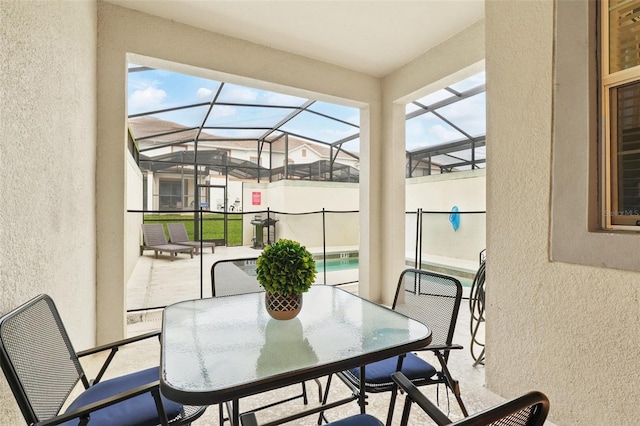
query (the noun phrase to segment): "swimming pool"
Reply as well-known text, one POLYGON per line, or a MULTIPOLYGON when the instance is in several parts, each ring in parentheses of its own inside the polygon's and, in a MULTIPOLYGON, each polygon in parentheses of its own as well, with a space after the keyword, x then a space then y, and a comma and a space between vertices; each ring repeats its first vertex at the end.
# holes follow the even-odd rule
MULTIPOLYGON (((327 254, 326 265, 326 272, 335 272, 357 270, 359 266, 359 259, 356 253, 333 253, 327 254)), ((461 273, 457 275, 454 270, 450 269, 446 271, 436 270, 431 270, 428 266, 423 264, 423 269, 433 272, 454 277, 460 281, 463 287, 469 288, 472 286, 473 278, 470 278, 468 273, 466 274, 461 273)), ((236 265, 248 274, 254 276, 256 275, 255 268, 255 260, 243 261, 236 265)), ((324 267, 325 263, 321 255, 315 257, 316 265, 316 269, 321 275, 324 271, 324 267)), ((406 265, 406 267, 413 267, 413 265, 406 265)))
MULTIPOLYGON (((342 257, 338 258, 328 258, 326 262, 326 272, 351 270, 353 269, 357 269, 359 265, 359 261, 358 257, 342 257)), ((473 279, 463 275, 463 273, 457 274, 452 270, 447 270, 446 272, 433 270, 426 268, 428 271, 450 276, 459 280, 463 287, 471 287, 472 285, 473 279)), ((323 272, 324 263, 321 258, 316 260, 316 268, 318 272, 323 272)), ((411 265, 407 265, 407 267, 414 267, 411 265)))
MULTIPOLYGON (((337 271, 354 269, 358 269, 358 258, 347 258, 327 259, 326 264, 326 271, 337 271)), ((316 260, 316 269, 320 272, 324 271, 325 263, 321 260, 316 260)))

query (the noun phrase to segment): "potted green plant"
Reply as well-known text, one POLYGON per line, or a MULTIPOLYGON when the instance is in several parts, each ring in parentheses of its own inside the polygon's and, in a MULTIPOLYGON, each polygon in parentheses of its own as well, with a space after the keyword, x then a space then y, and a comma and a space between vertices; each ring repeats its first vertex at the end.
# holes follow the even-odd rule
POLYGON ((265 302, 268 313, 275 319, 290 319, 295 317, 300 311, 302 307, 302 294, 307 291, 313 283, 317 272, 315 262, 311 253, 298 242, 286 239, 281 239, 271 245, 266 246, 257 260, 256 268, 257 280, 265 290, 265 302))

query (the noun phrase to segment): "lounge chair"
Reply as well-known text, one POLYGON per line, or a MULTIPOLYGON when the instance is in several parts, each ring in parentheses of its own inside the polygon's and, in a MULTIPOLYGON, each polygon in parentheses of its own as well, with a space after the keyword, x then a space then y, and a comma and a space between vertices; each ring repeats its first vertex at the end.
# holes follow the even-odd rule
POLYGON ((141 224, 144 238, 144 243, 140 248, 140 254, 142 255, 144 250, 154 250, 156 259, 158 258, 158 254, 165 252, 169 253, 172 261, 175 256, 179 253, 189 253, 191 258, 193 257, 194 248, 183 245, 169 244, 166 238, 162 224, 141 224))
POLYGON ((192 247, 195 248, 195 254, 198 255, 199 253, 200 247, 212 247, 212 253, 216 252, 215 251, 215 243, 211 242, 197 241, 190 241, 184 223, 180 222, 178 223, 168 223, 167 226, 170 238, 170 242, 174 244, 192 247))

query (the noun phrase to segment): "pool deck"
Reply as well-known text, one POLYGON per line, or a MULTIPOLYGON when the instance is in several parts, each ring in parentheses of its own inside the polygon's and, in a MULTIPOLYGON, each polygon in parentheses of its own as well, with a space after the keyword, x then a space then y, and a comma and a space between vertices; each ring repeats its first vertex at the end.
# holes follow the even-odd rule
MULTIPOLYGON (((200 266, 202 265, 203 297, 211 297, 210 268, 217 260, 259 256, 261 251, 248 247, 216 247, 215 254, 208 251, 192 259, 185 255, 180 255, 173 262, 165 255, 156 260, 150 251, 139 258, 127 286, 128 310, 164 306, 181 301, 200 297, 200 266)), ((484 365, 474 366, 474 360, 469 349, 471 340, 469 302, 467 298, 462 304, 453 342, 464 346, 464 350, 454 351, 450 354, 449 367, 455 379, 459 380, 463 399, 470 413, 474 413, 504 401, 501 397, 486 389, 484 383, 484 365)), ((126 370, 143 367, 142 362, 154 362, 149 353, 159 353, 158 340, 150 339, 155 342, 148 342, 129 349, 121 350, 119 357, 126 360, 122 366, 114 369, 115 374, 120 367, 126 370)), ((128 334, 132 336, 148 331, 160 329, 162 310, 128 314, 128 334)), ((294 394, 300 389, 298 385, 243 399, 240 406, 243 410, 261 405, 294 394)), ((261 423, 303 409, 302 401, 296 400, 259 412, 258 418, 261 423)), ((387 393, 369 394, 367 411, 381 418, 385 418, 389 397, 387 393)), ((218 406, 210 406, 202 418, 193 423, 193 426, 218 425, 218 406)), ((358 413, 356 403, 330 410, 328 416, 331 421, 358 413)), ((410 425, 432 424, 417 407, 412 410, 410 425)), ((348 395, 348 389, 338 381, 334 381, 331 393, 334 399, 348 395)), ((462 418, 462 414, 454 398, 450 395, 450 417, 454 420, 462 418)), ((311 381, 306 384, 310 394, 309 406, 318 405, 315 383, 311 381)), ((399 424, 404 397, 400 396, 397 401, 393 425, 399 424)), ((437 400, 436 385, 420 388, 433 401, 437 400)), ((440 388, 440 407, 447 412, 446 392, 440 388)), ((293 425, 313 425, 315 418, 297 420, 293 425)), ((333 247, 330 252, 351 251, 353 247, 333 247)), ((341 287, 357 293, 357 283, 341 287)), ((308 248, 313 253, 323 252, 315 248, 308 248)), ((436 363, 427 353, 426 358, 436 363)), ((326 378, 321 378, 322 384, 326 383, 326 378)), ((478 339, 484 341, 483 335, 478 339)), ((480 334, 484 333, 483 327, 480 334)))
MULTIPOLYGON (((172 260, 167 254, 161 254, 158 259, 154 259, 153 252, 147 251, 138 260, 127 284, 127 307, 128 311, 164 306, 184 300, 199 298, 202 292, 202 297, 211 297, 211 280, 210 273, 212 265, 220 260, 256 257, 260 255, 262 250, 244 246, 242 247, 216 247, 215 253, 205 249, 204 254, 191 258, 186 254, 180 254, 172 260), (202 266, 202 290, 200 282, 200 270, 202 266)), ((327 284, 356 281, 358 276, 357 270, 339 271, 342 277, 336 277, 337 272, 327 273, 327 284)), ((335 253, 350 252, 357 251, 357 247, 349 246, 333 247, 326 252, 335 253)), ((316 248, 310 247, 309 251, 314 254, 322 254, 322 248, 316 248)), ((324 283, 324 276, 319 272, 317 282, 324 283)))

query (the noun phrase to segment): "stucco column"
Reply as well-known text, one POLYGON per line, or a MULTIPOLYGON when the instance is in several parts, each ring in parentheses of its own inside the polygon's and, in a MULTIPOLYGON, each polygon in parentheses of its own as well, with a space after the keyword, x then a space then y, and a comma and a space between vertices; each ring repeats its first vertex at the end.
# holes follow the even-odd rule
POLYGON ((382 253, 381 266, 381 302, 387 304, 392 304, 399 275, 404 267, 405 261, 405 154, 405 104, 396 103, 384 98, 382 110, 382 140, 381 149, 383 161, 381 165, 380 172, 382 198, 381 203, 381 224, 380 228, 382 253))
POLYGON ((360 246, 359 295, 377 302, 392 304, 398 277, 404 265, 404 259, 405 153, 405 109, 403 104, 389 103, 373 103, 367 108, 361 109, 361 130, 360 209, 360 246))
MULTIPOLYGON (((126 86, 127 70, 126 55, 122 52, 108 48, 104 44, 118 31, 111 26, 117 24, 117 20, 98 19, 98 125, 96 178, 97 261, 96 282, 96 340, 98 345, 123 338, 126 334, 126 303, 125 284, 128 277, 125 271, 125 228, 126 217, 125 186, 127 148, 125 142, 127 137, 126 120, 126 86)), ((104 6, 100 3, 99 10, 104 6)))
POLYGON ((382 256, 381 239, 379 233, 381 225, 381 208, 382 202, 381 198, 379 170, 382 156, 380 131, 381 115, 379 104, 372 104, 360 110, 360 177, 359 188, 360 241, 359 264, 359 295, 370 300, 379 301, 381 292, 381 279, 380 260, 382 256))

